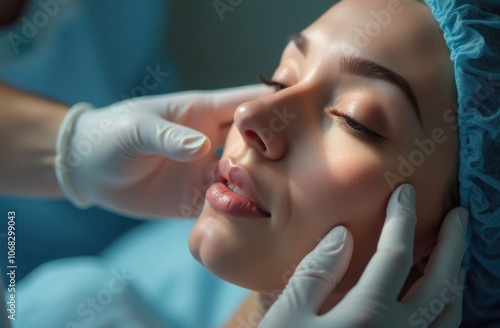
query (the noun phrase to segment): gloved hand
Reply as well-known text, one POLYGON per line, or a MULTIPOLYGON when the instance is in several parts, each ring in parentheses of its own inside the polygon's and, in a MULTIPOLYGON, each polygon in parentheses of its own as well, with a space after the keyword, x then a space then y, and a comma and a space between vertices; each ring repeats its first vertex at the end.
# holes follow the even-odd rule
POLYGON ((465 231, 468 215, 465 209, 457 208, 451 210, 445 218, 439 236, 438 243, 430 258, 423 277, 418 280, 399 302, 398 297, 412 264, 414 229, 416 222, 414 189, 405 184, 395 189, 388 204, 386 221, 383 228, 376 252, 367 266, 359 281, 333 309, 321 316, 317 316, 327 296, 331 293, 346 271, 352 252, 352 238, 349 232, 340 226, 333 229, 316 248, 301 261, 286 288, 261 321, 259 328, 304 327, 312 328, 351 327, 440 327, 445 328, 456 327, 460 324, 465 271, 460 266, 466 247, 465 231), (444 310, 439 314, 439 306, 444 306, 444 310))
POLYGON ((129 216, 150 217, 180 216, 193 218, 201 208, 207 183, 213 178, 209 174, 215 167, 217 159, 214 153, 217 146, 223 144, 235 110, 242 103, 272 91, 268 88, 258 85, 216 91, 200 92, 183 92, 164 95, 140 97, 116 103, 102 109, 92 109, 90 105, 82 103, 73 106, 63 121, 58 134, 55 167, 59 183, 68 199, 81 208, 97 205, 129 216))

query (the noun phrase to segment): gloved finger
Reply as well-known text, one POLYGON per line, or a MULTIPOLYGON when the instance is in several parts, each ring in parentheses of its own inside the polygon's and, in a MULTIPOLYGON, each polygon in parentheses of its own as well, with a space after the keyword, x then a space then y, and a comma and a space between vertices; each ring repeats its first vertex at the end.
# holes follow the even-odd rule
POLYGON ((169 121, 181 124, 186 124, 188 119, 197 118, 205 122, 207 117, 214 121, 220 125, 229 124, 233 121, 234 112, 239 105, 243 103, 272 93, 273 89, 267 86, 261 84, 209 91, 186 91, 162 95, 147 96, 134 99, 128 101, 127 108, 138 109, 145 109, 158 115, 169 121))
MULTIPOLYGON (((462 313, 463 293, 459 293, 458 295, 453 295, 448 302, 442 312, 441 312, 430 326, 430 328, 451 328, 458 327, 462 320, 462 313)), ((465 270, 461 267, 458 280, 458 284, 463 286, 465 282, 465 270)))
POLYGON ((389 201, 387 208, 387 214, 383 229, 378 243, 377 250, 370 261, 357 284, 354 288, 370 291, 376 290, 396 299, 400 292, 406 279, 412 264, 414 232, 416 223, 415 204, 415 194, 414 189, 411 185, 403 184, 394 191, 389 201))
POLYGON ((272 93, 273 89, 267 86, 260 84, 245 86, 205 92, 205 97, 208 106, 212 111, 216 118, 216 121, 220 124, 226 124, 232 122, 233 120, 234 113, 237 107, 243 103, 272 93))
POLYGON ((206 136, 199 132, 183 125, 168 121, 154 115, 147 115, 140 121, 138 130, 139 135, 136 141, 139 153, 163 155, 177 161, 185 162, 195 160, 207 154, 211 146, 211 142, 206 136))
POLYGON ((412 307, 417 307, 421 304, 427 304, 439 295, 436 294, 446 287, 443 283, 452 281, 456 278, 461 266, 462 259, 466 249, 466 228, 468 215, 466 210, 462 208, 454 208, 446 215, 439 233, 437 244, 426 266, 424 275, 418 282, 418 287, 412 289, 409 295, 409 302, 412 303, 412 307))
POLYGON ((299 264, 283 293, 278 301, 292 302, 296 309, 306 309, 308 313, 315 314, 319 312, 323 305, 327 297, 334 289, 343 276, 349 265, 352 254, 353 245, 352 236, 348 230, 341 226, 337 226, 328 233, 316 247, 313 251, 306 256, 299 264))

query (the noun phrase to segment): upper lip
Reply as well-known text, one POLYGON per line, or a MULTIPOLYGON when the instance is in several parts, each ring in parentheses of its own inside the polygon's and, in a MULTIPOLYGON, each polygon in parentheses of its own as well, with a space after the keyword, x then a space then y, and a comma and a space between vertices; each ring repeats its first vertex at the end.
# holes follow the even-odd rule
POLYGON ((217 165, 216 170, 215 176, 217 182, 221 182, 225 183, 229 181, 239 188, 242 189, 250 201, 253 203, 262 211, 269 214, 259 196, 257 189, 251 176, 246 169, 239 165, 233 163, 229 158, 225 157, 220 160, 217 165))

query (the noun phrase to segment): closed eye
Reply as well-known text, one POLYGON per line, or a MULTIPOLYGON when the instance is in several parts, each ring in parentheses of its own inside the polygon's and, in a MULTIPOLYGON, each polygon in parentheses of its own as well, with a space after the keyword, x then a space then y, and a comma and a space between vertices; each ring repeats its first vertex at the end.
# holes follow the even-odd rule
POLYGON ((268 86, 274 87, 276 91, 280 91, 286 88, 286 87, 288 87, 283 84, 276 81, 267 79, 263 74, 259 74, 259 81, 268 86))
POLYGON ((357 121, 347 114, 341 113, 336 109, 334 109, 329 111, 339 119, 339 124, 349 133, 353 135, 359 139, 366 141, 374 142, 378 142, 388 140, 377 133, 366 127, 362 124, 357 121))

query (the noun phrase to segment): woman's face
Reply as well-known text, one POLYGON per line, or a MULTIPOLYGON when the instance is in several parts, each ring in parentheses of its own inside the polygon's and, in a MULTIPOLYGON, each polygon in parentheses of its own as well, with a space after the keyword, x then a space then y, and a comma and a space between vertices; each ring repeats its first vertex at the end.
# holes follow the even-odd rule
POLYGON ((434 243, 441 218, 450 205, 452 183, 456 176, 458 140, 452 109, 455 100, 453 70, 443 38, 429 9, 423 3, 401 0, 345 0, 333 7, 286 46, 272 80, 279 84, 275 93, 238 106, 216 175, 217 182, 208 188, 204 206, 190 237, 190 248, 193 255, 218 277, 265 294, 280 291, 288 281, 296 265, 335 226, 344 225, 351 231, 354 241, 353 257, 347 273, 335 292, 341 295, 354 285, 374 252, 385 217, 386 206, 393 189, 404 181, 413 184, 416 190, 418 219, 415 244, 415 264, 424 263, 434 243))

